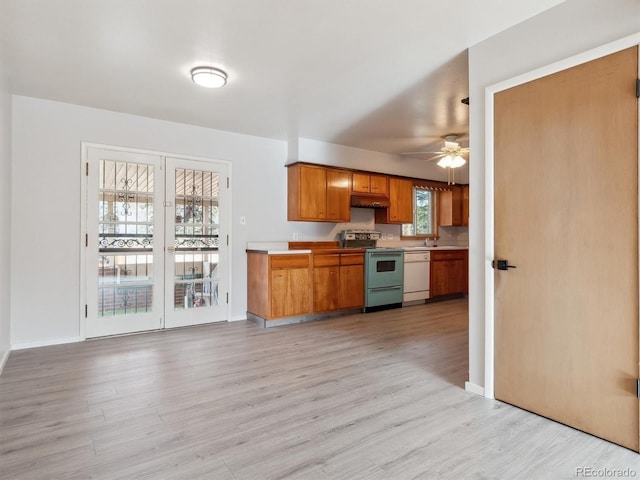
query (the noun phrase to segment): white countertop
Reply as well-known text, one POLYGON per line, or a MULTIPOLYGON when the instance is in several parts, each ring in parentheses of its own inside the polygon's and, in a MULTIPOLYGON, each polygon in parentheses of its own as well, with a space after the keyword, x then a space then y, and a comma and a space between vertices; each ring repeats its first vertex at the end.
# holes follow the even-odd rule
POLYGON ((468 246, 408 246, 406 247, 399 247, 407 251, 422 251, 443 250, 468 250, 468 246))
MULTIPOLYGON (((288 242, 247 242, 247 250, 257 251, 275 255, 294 254, 305 254, 312 253, 310 249, 289 250, 288 246, 288 242)), ((398 245, 391 248, 403 249, 406 251, 421 251, 444 250, 467 250, 469 246, 453 246, 449 245, 437 246, 406 246, 398 245)), ((388 248, 391 246, 386 246, 384 247, 388 248)))
POLYGON ((290 250, 288 247, 288 242, 248 242, 246 250, 249 250, 263 252, 269 254, 279 255, 294 254, 308 254, 312 251, 308 249, 290 250))

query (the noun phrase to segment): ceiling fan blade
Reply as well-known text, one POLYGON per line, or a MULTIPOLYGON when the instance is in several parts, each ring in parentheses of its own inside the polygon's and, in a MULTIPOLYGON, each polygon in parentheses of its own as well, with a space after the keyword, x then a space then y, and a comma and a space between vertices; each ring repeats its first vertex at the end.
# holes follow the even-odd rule
POLYGON ((446 155, 442 152, 438 151, 417 151, 415 152, 404 152, 400 154, 403 155, 423 155, 428 154, 439 155, 439 156, 446 155))

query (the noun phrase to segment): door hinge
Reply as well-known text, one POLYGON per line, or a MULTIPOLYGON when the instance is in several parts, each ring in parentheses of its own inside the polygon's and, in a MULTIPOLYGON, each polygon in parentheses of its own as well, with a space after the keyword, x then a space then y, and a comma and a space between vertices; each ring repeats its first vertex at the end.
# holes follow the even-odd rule
POLYGON ((637 398, 640 398, 640 377, 636 382, 636 394, 637 398))
POLYGON ((85 234, 85 247, 88 247, 88 234, 89 233, 85 234))
POLYGON ((88 176, 89 174, 89 164, 90 163, 86 162, 85 167, 85 175, 88 176))
POLYGON ((226 183, 228 189, 230 185, 230 181, 229 177, 226 177, 226 183))
POLYGON ((229 243, 229 236, 227 233, 226 238, 226 244, 228 247, 229 243))
POLYGON ((89 317, 88 316, 88 306, 89 305, 85 304, 85 318, 89 317))
POLYGON ((226 296, 226 302, 228 305, 229 301, 229 294, 227 291, 226 296))
POLYGON ((636 80, 636 97, 640 99, 640 78, 639 78, 637 79, 636 80))

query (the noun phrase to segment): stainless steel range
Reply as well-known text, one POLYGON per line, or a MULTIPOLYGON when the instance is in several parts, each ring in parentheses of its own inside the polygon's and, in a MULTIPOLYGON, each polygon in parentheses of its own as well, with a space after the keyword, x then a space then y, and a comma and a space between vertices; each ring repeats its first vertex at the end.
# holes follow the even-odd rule
POLYGON ((341 244, 343 248, 365 248, 365 305, 363 311, 368 312, 400 307, 402 306, 403 298, 404 262, 404 250, 400 248, 377 248, 377 242, 380 238, 380 232, 369 230, 346 230, 341 233, 341 244))

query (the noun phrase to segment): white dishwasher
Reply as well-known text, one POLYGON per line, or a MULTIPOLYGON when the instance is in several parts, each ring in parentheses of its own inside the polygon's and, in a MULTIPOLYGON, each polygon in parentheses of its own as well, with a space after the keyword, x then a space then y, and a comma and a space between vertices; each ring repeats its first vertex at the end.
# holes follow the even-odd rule
POLYGON ((404 264, 404 282, 403 305, 409 305, 422 303, 429 298, 430 272, 430 251, 425 248, 415 248, 405 247, 404 264))

